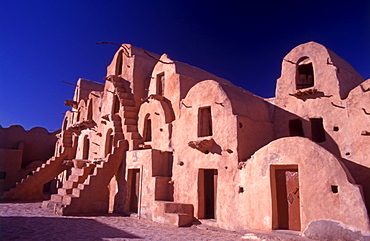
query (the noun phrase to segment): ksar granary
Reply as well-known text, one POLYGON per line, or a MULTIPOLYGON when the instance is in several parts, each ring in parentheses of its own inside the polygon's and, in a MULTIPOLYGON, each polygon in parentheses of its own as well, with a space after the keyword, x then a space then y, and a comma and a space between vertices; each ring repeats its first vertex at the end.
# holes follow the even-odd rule
POLYGON ((124 43, 117 52, 108 68, 105 84, 79 78, 73 99, 64 102, 72 108, 66 113, 56 145, 54 156, 14 188, 4 194, 3 199, 25 200, 42 198, 42 185, 56 178, 62 183, 55 195, 43 203, 43 207, 53 207, 57 214, 68 215, 106 213, 136 213, 139 217, 177 226, 187 226, 196 221, 232 231, 255 230, 294 230, 309 237, 339 230, 369 235, 370 185, 370 124, 370 79, 366 80, 357 73, 350 64, 325 47, 315 42, 309 42, 296 47, 283 58, 281 76, 277 81, 275 98, 264 99, 234 85, 230 82, 197 68, 171 59, 165 54, 160 56, 124 43))

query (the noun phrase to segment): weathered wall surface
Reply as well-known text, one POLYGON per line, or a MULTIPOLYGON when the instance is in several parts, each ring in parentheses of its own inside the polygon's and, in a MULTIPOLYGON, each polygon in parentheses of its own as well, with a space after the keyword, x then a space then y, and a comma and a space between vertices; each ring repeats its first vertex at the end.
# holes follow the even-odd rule
POLYGON ((299 137, 290 137, 276 140, 258 151, 247 162, 242 177, 241 183, 247 186, 246 191, 247 199, 245 203, 247 216, 247 226, 253 229, 258 229, 271 230, 271 228, 277 226, 277 207, 273 205, 274 200, 272 182, 272 166, 288 167, 294 165, 298 167, 299 183, 299 198, 301 214, 301 228, 303 232, 308 227, 310 223, 319 220, 331 220, 340 222, 349 229, 355 229, 369 231, 369 224, 366 207, 363 202, 360 188, 354 184, 349 182, 348 177, 339 160, 326 150, 308 139, 299 137), (331 186, 337 186, 338 192, 334 193, 331 186))
POLYGON ((54 152, 55 144, 57 140, 56 134, 60 132, 58 130, 50 134, 46 129, 39 127, 31 128, 33 129, 27 131, 22 127, 18 125, 14 125, 7 128, 0 127, 0 171, 2 175, 0 190, 2 192, 7 190, 14 185, 28 174, 33 171, 39 166, 53 156, 54 152))
MULTIPOLYGON (((228 81, 186 64, 171 60, 166 54, 160 56, 126 44, 119 49, 108 67, 105 85, 80 79, 78 85, 86 87, 84 91, 76 89, 74 101, 66 101, 73 108, 66 115, 56 148, 56 155, 67 148, 71 149, 68 154, 68 159, 80 159, 81 163, 97 166, 86 180, 103 180, 108 189, 71 175, 71 180, 65 180, 66 188, 51 200, 58 200, 73 212, 93 210, 87 199, 101 193, 106 203, 101 199, 100 204, 110 212, 133 212, 144 218, 179 226, 191 224, 193 216, 202 222, 230 230, 242 231, 246 229, 270 230, 275 229, 293 229, 312 237, 323 237, 323 229, 317 228, 320 224, 332 227, 339 225, 345 230, 359 230, 363 233, 369 233, 367 208, 370 211, 370 164, 367 151, 370 139, 370 130, 367 125, 370 114, 368 92, 370 88, 370 80, 365 81, 348 63, 320 44, 311 42, 295 47, 283 60, 281 77, 277 80, 276 97, 265 100, 232 84, 228 81), (282 226, 280 198, 285 202, 298 202, 295 228, 282 226), (282 171, 295 176, 296 189, 290 199, 277 190, 287 184, 281 184, 278 177, 282 171), (70 193, 75 195, 71 204, 63 200, 70 200, 70 193), (108 169, 109 160, 118 161, 108 169), (362 185, 363 194, 357 184, 362 185)), ((72 167, 72 173, 84 172, 76 167, 72 167)))
POLYGON ((357 184, 362 185, 366 206, 370 211, 370 186, 366 180, 370 177, 369 160, 366 148, 369 144, 367 128, 369 117, 366 107, 369 103, 367 90, 370 85, 354 70, 351 65, 323 46, 314 42, 310 42, 296 47, 285 57, 282 66, 282 74, 277 83, 276 96, 272 101, 275 106, 274 122, 276 137, 295 135, 291 133, 290 120, 300 120, 303 132, 299 135, 315 140, 317 128, 313 124, 314 119, 321 119, 323 136, 317 143, 332 153, 344 163, 351 173, 357 184), (306 57, 312 60, 314 84, 307 88, 298 88, 297 83, 299 60, 306 57))

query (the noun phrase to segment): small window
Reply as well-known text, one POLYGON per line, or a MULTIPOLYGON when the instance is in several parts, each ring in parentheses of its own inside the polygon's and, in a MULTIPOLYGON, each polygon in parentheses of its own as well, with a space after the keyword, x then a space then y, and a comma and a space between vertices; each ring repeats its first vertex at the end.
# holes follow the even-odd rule
POLYGON ((294 120, 289 120, 289 128, 290 136, 299 136, 304 137, 304 133, 302 125, 302 121, 299 119, 292 119, 294 120))
POLYGON ((0 172, 0 179, 6 179, 6 172, 0 172))
POLYGON ((332 194, 333 193, 338 193, 339 189, 338 191, 338 186, 336 185, 331 185, 332 194))
POLYGON ((211 107, 202 107, 204 108, 199 108, 198 115, 198 137, 212 136, 213 134, 212 126, 212 122, 211 107))
POLYGON ((312 62, 308 57, 304 57, 297 63, 296 80, 296 89, 302 89, 312 87, 314 86, 314 72, 312 62))
POLYGON ((117 57, 115 70, 115 74, 117 75, 121 75, 122 73, 123 57, 123 51, 120 51, 117 57))
POLYGON ((326 141, 325 132, 325 130, 323 126, 323 119, 321 118, 312 118, 310 119, 311 125, 311 130, 312 140, 316 142, 322 142, 326 141))
POLYGON ((163 95, 164 93, 164 85, 165 77, 164 73, 164 72, 157 75, 156 84, 156 94, 159 95, 163 95))
POLYGON ((144 133, 143 131, 144 136, 144 140, 145 142, 149 142, 152 141, 152 125, 150 115, 148 114, 145 119, 144 128, 144 133))

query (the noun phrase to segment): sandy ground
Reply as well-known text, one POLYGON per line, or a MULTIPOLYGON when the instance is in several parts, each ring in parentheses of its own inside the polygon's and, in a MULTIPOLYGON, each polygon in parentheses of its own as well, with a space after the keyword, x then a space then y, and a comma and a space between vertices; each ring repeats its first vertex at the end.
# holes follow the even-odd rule
POLYGON ((42 202, 34 203, 0 203, 0 240, 104 240, 247 240, 242 238, 242 235, 230 232, 200 229, 196 227, 182 228, 161 225, 150 221, 131 217, 115 216, 111 215, 103 216, 78 216, 66 217, 54 215, 51 210, 40 208, 42 202))

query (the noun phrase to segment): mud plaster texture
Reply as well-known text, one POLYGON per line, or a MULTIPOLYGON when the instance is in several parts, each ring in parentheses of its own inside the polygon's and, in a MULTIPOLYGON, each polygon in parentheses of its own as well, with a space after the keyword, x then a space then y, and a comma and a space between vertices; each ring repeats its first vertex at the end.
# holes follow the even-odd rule
POLYGON ((370 142, 370 109, 370 79, 365 80, 351 65, 321 44, 310 42, 295 47, 283 58, 281 76, 277 81, 276 96, 268 99, 259 97, 201 69, 171 59, 166 54, 158 55, 127 44, 121 45, 108 66, 104 84, 79 78, 73 98, 64 103, 72 108, 66 113, 55 148, 55 154, 38 170, 0 198, 7 200, 31 200, 42 196, 41 188, 44 183, 57 178, 60 185, 57 192, 41 206, 55 210, 56 214, 69 216, 113 213, 120 214, 135 213, 142 218, 179 227, 191 225, 194 221, 217 228, 243 233, 247 230, 260 230, 264 232, 287 231, 317 238, 337 237, 338 233, 344 235, 369 235, 370 185, 370 156, 368 149, 370 142), (344 229, 338 232, 338 226, 344 229))

